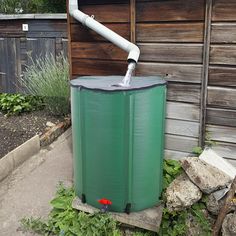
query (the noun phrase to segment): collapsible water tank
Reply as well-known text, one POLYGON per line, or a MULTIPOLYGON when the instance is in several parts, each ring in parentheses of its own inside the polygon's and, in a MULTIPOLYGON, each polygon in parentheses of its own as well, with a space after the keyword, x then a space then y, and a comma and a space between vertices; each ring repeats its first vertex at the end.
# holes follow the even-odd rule
POLYGON ((162 191, 162 179, 164 140, 165 115, 166 93, 166 82, 159 77, 155 76, 147 77, 133 77, 131 83, 130 87, 125 87, 115 86, 122 80, 122 76, 86 76, 71 81, 72 122, 75 189, 78 196, 85 202, 95 207, 100 208, 99 199, 105 198, 111 201, 110 211, 125 212, 129 212, 142 210, 153 206, 157 204, 162 191))

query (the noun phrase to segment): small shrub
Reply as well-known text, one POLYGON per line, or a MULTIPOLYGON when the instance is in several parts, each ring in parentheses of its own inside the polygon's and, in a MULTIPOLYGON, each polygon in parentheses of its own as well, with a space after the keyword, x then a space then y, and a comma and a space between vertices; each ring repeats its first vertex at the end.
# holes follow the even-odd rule
POLYGON ((66 11, 66 0, 30 0, 32 1, 24 0, 0 0, 0 13, 7 14, 13 14, 40 13, 65 13, 66 11))
POLYGON ((32 64, 26 68, 26 69, 21 80, 23 85, 30 94, 43 97, 45 102, 46 107, 52 114, 56 116, 60 116, 67 115, 70 111, 70 103, 69 99, 70 95, 69 84, 69 64, 66 58, 61 54, 56 59, 51 55, 44 58, 37 59, 35 62, 32 59, 32 64))
POLYGON ((192 149, 192 153, 198 156, 200 156, 202 154, 203 150, 201 147, 197 146, 192 149))
POLYGON ((181 173, 182 173, 182 169, 181 165, 179 161, 169 159, 165 159, 164 161, 163 168, 163 190, 165 190, 174 179, 181 173))
POLYGON ((16 115, 20 114, 24 112, 28 112, 36 110, 43 108, 43 99, 39 97, 27 95, 15 94, 10 94, 2 93, 4 94, 0 94, 0 110, 8 115, 16 115))

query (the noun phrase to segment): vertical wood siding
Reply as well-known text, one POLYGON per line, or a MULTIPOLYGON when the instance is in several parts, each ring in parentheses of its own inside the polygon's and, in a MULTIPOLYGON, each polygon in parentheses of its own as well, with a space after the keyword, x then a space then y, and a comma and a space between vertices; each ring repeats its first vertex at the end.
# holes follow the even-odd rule
POLYGON ((213 140, 217 141, 217 145, 215 148, 220 154, 227 158, 231 159, 232 163, 236 164, 236 87, 236 1, 232 0, 227 1, 225 0, 214 0, 212 13, 211 36, 210 57, 208 90, 207 103, 207 128, 213 140))
POLYGON ((19 80, 26 65, 30 65, 31 59, 35 60, 40 57, 44 57, 47 53, 53 55, 54 57, 61 52, 67 53, 67 28, 66 19, 62 20, 44 20, 26 19, 24 20, 0 20, 0 92, 6 92, 13 93, 21 90, 21 86, 19 80), (22 32, 22 23, 29 25, 29 32, 22 32))

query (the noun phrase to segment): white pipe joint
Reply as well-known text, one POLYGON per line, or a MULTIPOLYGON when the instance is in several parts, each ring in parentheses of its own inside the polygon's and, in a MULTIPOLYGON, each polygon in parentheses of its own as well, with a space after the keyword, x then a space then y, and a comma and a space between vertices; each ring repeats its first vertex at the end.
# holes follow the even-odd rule
POLYGON ((93 30, 120 48, 124 50, 129 53, 128 56, 128 62, 132 62, 133 60, 136 64, 137 63, 139 58, 140 52, 139 48, 134 44, 130 42, 113 31, 103 25, 95 20, 91 17, 78 10, 78 1, 76 0, 69 0, 69 14, 80 22, 84 25, 93 30))
POLYGON ((133 61, 135 61, 137 64, 140 54, 140 50, 137 45, 136 45, 132 43, 130 43, 130 45, 127 51, 129 52, 128 57, 128 62, 133 61))

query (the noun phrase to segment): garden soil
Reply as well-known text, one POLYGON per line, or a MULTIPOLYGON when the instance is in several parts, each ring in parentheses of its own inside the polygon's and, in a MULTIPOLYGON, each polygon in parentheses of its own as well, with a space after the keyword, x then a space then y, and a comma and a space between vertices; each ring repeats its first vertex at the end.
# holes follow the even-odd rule
POLYGON ((39 110, 41 111, 36 111, 28 113, 23 114, 18 116, 11 116, 7 117, 0 113, 0 158, 1 158, 11 151, 17 147, 37 134, 40 135, 46 132, 47 127, 46 123, 49 121, 56 124, 64 119, 61 117, 54 117, 44 110, 39 110))

